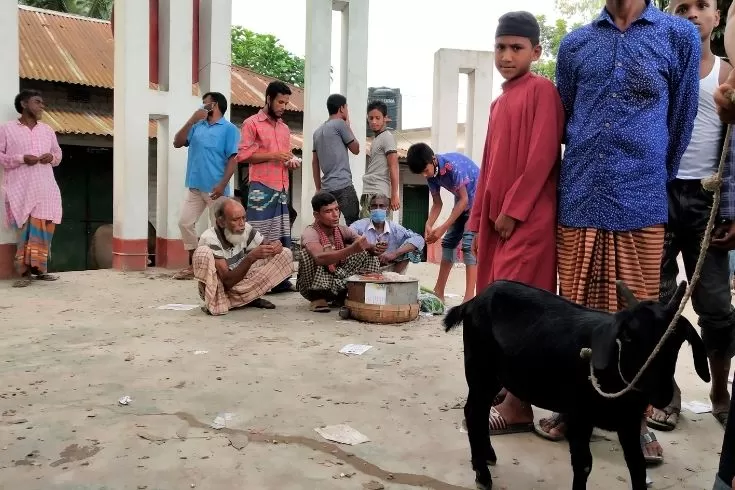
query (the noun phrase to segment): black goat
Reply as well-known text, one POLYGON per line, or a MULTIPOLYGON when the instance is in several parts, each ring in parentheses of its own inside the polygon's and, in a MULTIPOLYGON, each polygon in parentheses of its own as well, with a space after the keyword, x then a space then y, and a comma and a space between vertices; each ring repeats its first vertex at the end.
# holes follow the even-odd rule
POLYGON ((673 377, 680 347, 687 340, 692 348, 696 373, 706 382, 711 381, 703 342, 689 321, 682 318, 634 389, 615 399, 599 396, 590 382, 590 359, 581 357, 582 348, 591 348, 591 360, 602 391, 612 393, 621 390, 633 379, 666 331, 684 295, 687 283, 681 283, 669 305, 651 301, 638 302, 622 281, 617 283, 618 294, 627 301, 627 308, 615 314, 585 308, 552 293, 516 282, 497 281, 472 300, 450 310, 444 321, 447 332, 463 321, 464 364, 469 391, 464 410, 471 450, 471 459, 478 489, 487 490, 493 488, 488 466, 496 463, 496 455, 489 438, 489 414, 492 400, 503 387, 525 402, 566 415, 567 431, 573 471, 573 490, 584 490, 593 464, 589 441, 594 427, 617 432, 629 471, 633 490, 646 490, 646 466, 640 443, 640 429, 642 416, 649 403, 662 410, 673 398, 673 377))

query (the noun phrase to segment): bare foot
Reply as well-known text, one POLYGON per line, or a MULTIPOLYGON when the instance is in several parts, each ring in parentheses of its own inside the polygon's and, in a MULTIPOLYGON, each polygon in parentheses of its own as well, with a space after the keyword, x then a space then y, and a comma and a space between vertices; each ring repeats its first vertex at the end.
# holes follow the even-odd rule
POLYGON ((496 409, 507 423, 508 425, 529 424, 533 423, 533 411, 531 405, 522 402, 508 391, 504 400, 499 404, 495 406, 496 409))
POLYGON ((641 448, 647 464, 659 464, 663 462, 663 448, 657 440, 654 433, 648 428, 646 418, 644 415, 641 425, 641 448))
POLYGON ((536 429, 537 434, 546 439, 553 441, 559 441, 565 438, 566 425, 564 420, 563 415, 554 413, 551 417, 541 419, 536 429))
POLYGON ((726 427, 730 408, 730 396, 726 389, 724 393, 716 394, 714 392, 710 392, 710 398, 712 406, 712 414, 724 428, 726 427))
POLYGON ((650 413, 647 417, 647 423, 648 427, 658 430, 665 431, 670 431, 675 429, 678 423, 681 409, 681 392, 677 384, 675 384, 674 396, 669 405, 662 410, 650 407, 650 413))

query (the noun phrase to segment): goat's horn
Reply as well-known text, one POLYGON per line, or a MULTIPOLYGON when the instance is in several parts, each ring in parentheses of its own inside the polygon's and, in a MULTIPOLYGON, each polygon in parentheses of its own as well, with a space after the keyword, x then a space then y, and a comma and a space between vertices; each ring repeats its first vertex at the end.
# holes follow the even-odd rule
POLYGON ((639 302, 635 296, 630 290, 625 283, 621 280, 616 280, 616 286, 618 294, 626 301, 628 307, 632 307, 638 304, 639 302))
POLYGON ((675 309, 679 307, 682 300, 686 292, 687 284, 684 280, 678 286, 674 294, 669 302, 667 306, 671 309, 675 309))

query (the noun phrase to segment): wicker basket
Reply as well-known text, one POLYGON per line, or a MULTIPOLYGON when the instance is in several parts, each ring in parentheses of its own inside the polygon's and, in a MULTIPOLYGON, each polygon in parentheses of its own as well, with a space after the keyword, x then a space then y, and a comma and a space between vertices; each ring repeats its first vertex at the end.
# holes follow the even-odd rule
POLYGON ((419 304, 401 305, 372 305, 349 300, 345 300, 345 305, 349 310, 351 317, 357 320, 370 323, 389 324, 403 323, 411 321, 417 318, 419 314, 419 304))

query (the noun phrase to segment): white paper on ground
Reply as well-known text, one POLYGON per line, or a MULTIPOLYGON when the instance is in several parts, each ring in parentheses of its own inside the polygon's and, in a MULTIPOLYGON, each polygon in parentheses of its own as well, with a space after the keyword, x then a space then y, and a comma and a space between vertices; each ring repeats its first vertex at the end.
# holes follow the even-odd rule
POLYGON ((368 437, 356 430, 345 424, 337 424, 339 425, 328 426, 314 429, 319 435, 328 440, 343 444, 352 445, 360 444, 369 441, 368 437))
POLYGON ((234 419, 234 413, 222 413, 218 414, 210 425, 211 428, 218 430, 227 427, 228 423, 234 419))
POLYGON ((373 283, 365 283, 365 303, 372 305, 385 305, 387 301, 387 289, 385 284, 373 283))
POLYGON ((167 304, 158 307, 157 309, 162 310, 187 311, 192 310, 199 307, 197 305, 183 304, 167 304))
POLYGON ((347 344, 341 349, 340 349, 339 353, 350 355, 361 355, 373 347, 369 345, 353 344, 347 344))
POLYGON ((206 350, 197 350, 193 352, 195 356, 196 355, 201 355, 206 354, 209 352, 206 350))
POLYGON ((699 414, 710 413, 712 410, 711 404, 698 401, 691 401, 689 402, 683 402, 681 405, 682 408, 687 410, 695 414, 699 414))
POLYGON ((461 296, 458 294, 450 293, 446 293, 443 295, 447 298, 458 298, 461 296))

